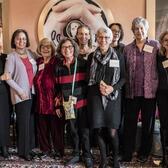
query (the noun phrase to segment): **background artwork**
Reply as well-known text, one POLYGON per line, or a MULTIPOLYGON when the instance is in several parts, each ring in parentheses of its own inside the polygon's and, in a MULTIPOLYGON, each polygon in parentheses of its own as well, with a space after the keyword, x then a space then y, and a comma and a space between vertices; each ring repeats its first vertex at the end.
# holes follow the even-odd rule
POLYGON ((164 31, 168 29, 168 11, 167 13, 168 9, 168 1, 166 0, 156 0, 156 39, 159 39, 160 34, 164 31))
POLYGON ((62 37, 69 37, 74 38, 76 34, 77 27, 80 25, 85 24, 89 26, 92 29, 93 33, 93 40, 95 43, 95 33, 98 29, 98 28, 106 26, 109 24, 107 18, 103 9, 96 1, 90 0, 59 0, 61 1, 55 0, 50 0, 46 5, 43 10, 40 16, 38 26, 38 34, 39 40, 44 37, 47 37, 53 41, 56 47, 62 37))

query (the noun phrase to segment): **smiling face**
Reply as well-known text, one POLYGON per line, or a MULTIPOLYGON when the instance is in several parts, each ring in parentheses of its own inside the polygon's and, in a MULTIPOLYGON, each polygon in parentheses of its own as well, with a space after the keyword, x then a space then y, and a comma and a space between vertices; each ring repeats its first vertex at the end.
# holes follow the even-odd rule
POLYGON ((168 52, 168 34, 166 34, 163 38, 162 43, 161 41, 161 45, 166 49, 166 52, 168 52))
POLYGON ((146 39, 147 35, 147 31, 144 25, 142 24, 138 24, 134 26, 133 32, 136 40, 142 40, 146 39))
POLYGON ((121 35, 121 31, 118 25, 113 25, 111 28, 111 30, 113 34, 113 41, 114 41, 118 42, 119 40, 121 35))
POLYGON ((16 48, 17 49, 21 50, 26 48, 27 41, 27 37, 26 37, 25 33, 21 32, 15 37, 14 41, 16 48))
POLYGON ((61 53, 64 57, 66 59, 72 59, 70 58, 74 57, 74 48, 72 44, 69 40, 68 40, 64 42, 61 47, 61 53))
POLYGON ((78 29, 76 37, 77 37, 79 44, 80 45, 87 45, 91 37, 90 38, 90 33, 88 28, 84 27, 82 27, 78 29))
POLYGON ((40 48, 40 52, 43 58, 44 57, 51 57, 52 55, 52 47, 50 43, 49 42, 45 42, 43 43, 42 43, 40 48))
POLYGON ((97 41, 99 47, 101 48, 99 49, 105 52, 107 51, 111 43, 112 39, 106 32, 99 32, 97 36, 97 41))

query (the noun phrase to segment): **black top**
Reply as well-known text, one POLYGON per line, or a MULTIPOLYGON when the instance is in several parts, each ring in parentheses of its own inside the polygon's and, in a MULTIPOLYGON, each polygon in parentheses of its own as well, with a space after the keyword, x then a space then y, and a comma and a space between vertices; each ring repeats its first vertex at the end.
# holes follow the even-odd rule
POLYGON ((123 52, 125 45, 123 43, 119 43, 116 47, 113 47, 119 57, 122 56, 123 56, 123 52))
POLYGON ((158 90, 168 90, 168 67, 166 68, 163 67, 163 62, 167 60, 168 62, 168 58, 165 58, 167 57, 160 54, 158 54, 157 57, 157 61, 158 75, 159 79, 158 90))
MULTIPOLYGON (((0 57, 0 76, 4 73, 4 69, 7 55, 5 54, 1 54, 0 57)), ((7 89, 6 86, 7 88, 6 83, 5 81, 0 81, 0 94, 6 92, 7 92, 7 89)))
MULTIPOLYGON (((109 62, 105 65, 103 65, 98 62, 95 75, 96 84, 88 87, 88 114, 89 124, 90 128, 98 128, 105 127, 118 129, 120 124, 121 112, 121 89, 125 82, 125 69, 123 57, 118 55, 119 59, 120 67, 120 78, 118 82, 113 86, 114 90, 118 90, 118 96, 116 100, 109 100, 106 109, 103 108, 101 94, 99 88, 99 83, 102 79, 103 80, 108 84, 110 85, 114 74, 114 70, 113 67, 109 67, 109 62)), ((88 75, 86 76, 89 76, 90 72, 90 66, 92 61, 93 53, 91 53, 88 58, 88 75)))

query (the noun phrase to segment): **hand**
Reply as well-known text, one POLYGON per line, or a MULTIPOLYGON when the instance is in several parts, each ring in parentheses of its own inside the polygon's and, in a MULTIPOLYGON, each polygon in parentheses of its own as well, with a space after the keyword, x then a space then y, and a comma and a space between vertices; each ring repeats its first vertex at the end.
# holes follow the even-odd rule
POLYGON ((60 98, 56 97, 55 100, 55 107, 60 106, 61 105, 60 98))
POLYGON ((102 10, 98 7, 92 4, 90 4, 83 0, 67 0, 69 1, 64 1, 60 3, 52 8, 53 12, 57 15, 57 19, 55 19, 59 22, 67 22, 72 19, 78 19, 82 21, 85 24, 92 28, 92 29, 95 33, 98 29, 98 28, 106 26, 105 25, 105 24, 101 17, 101 12, 102 10))
POLYGON ((59 42, 61 38, 62 35, 63 37, 63 32, 64 28, 68 22, 72 19, 76 19, 80 20, 85 24, 89 26, 93 32, 95 34, 100 27, 104 27, 106 26, 103 19, 102 18, 101 13, 102 9, 92 4, 90 4, 84 0, 69 0, 67 1, 62 1, 58 4, 54 6, 53 6, 52 10, 48 16, 44 26, 44 35, 51 38, 55 45, 57 45, 59 42))
POLYGON ((55 111, 58 117, 61 118, 62 117, 62 113, 61 113, 60 109, 56 109, 56 111, 55 111))
POLYGON ((103 96, 107 96, 112 93, 114 89, 113 88, 111 85, 107 85, 104 81, 101 81, 100 84, 99 88, 101 93, 103 96))
POLYGON ((20 97, 22 100, 27 100, 29 98, 27 94, 25 92, 21 94, 20 97))
POLYGON ((11 77, 10 73, 6 73, 8 72, 4 73, 4 74, 0 76, 0 79, 4 81, 5 80, 10 80, 11 78, 11 77))

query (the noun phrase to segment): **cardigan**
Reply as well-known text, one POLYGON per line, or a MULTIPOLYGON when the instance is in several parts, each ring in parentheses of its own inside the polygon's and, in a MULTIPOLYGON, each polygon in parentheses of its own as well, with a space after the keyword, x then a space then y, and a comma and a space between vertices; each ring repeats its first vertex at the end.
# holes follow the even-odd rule
MULTIPOLYGON (((144 51, 144 97, 147 98, 155 98, 156 96, 156 92, 158 84, 158 79, 157 68, 156 59, 157 51, 159 47, 159 43, 156 41, 147 39, 145 45, 147 45, 153 47, 153 48, 151 53, 146 51, 144 51)), ((126 98, 134 98, 134 85, 135 77, 136 59, 136 45, 134 40, 133 42, 127 45, 124 49, 124 53, 126 65, 126 78, 127 76, 126 83, 126 98)))
MULTIPOLYGON (((12 104, 16 104, 23 101, 20 96, 21 94, 25 93, 28 95, 28 99, 31 99, 31 94, 34 94, 34 84, 30 90, 28 75, 27 74, 26 68, 21 59, 16 51, 11 52, 13 53, 8 54, 5 66, 5 72, 7 72, 11 74, 11 79, 6 81, 10 87, 11 98, 12 104)), ((34 76, 35 74, 37 69, 36 62, 34 58, 34 56, 30 50, 26 50, 27 55, 29 60, 32 65, 33 71, 34 76)))

